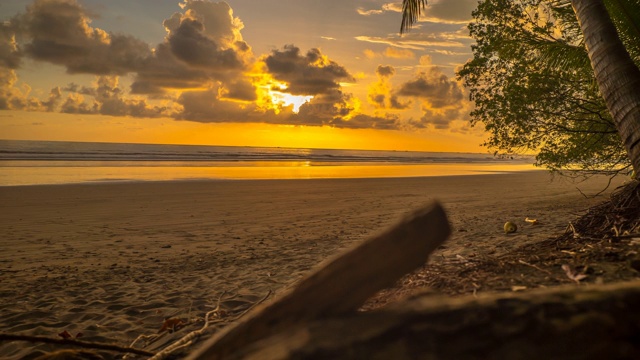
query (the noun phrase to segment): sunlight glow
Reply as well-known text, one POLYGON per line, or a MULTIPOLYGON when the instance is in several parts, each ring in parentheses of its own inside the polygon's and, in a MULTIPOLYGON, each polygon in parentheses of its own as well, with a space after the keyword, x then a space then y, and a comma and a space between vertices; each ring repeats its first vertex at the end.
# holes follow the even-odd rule
POLYGON ((340 149, 391 150, 478 152, 487 152, 480 144, 485 140, 482 132, 472 134, 456 133, 435 133, 427 131, 412 132, 398 131, 386 131, 371 129, 344 129, 326 126, 277 125, 254 123, 206 123, 178 121, 168 118, 131 118, 124 122, 115 117, 103 115, 86 115, 55 113, 41 113, 3 110, 5 116, 0 123, 0 133, 5 140, 79 141, 141 143, 218 145, 223 146, 250 146, 340 149), (33 126, 34 115, 37 115, 38 126, 33 126))
POLYGON ((289 111, 297 114, 301 106, 315 97, 311 95, 294 95, 287 92, 288 86, 286 82, 279 81, 275 79, 269 74, 264 72, 261 68, 257 67, 252 74, 252 81, 257 90, 258 99, 257 103, 261 108, 272 110, 277 114, 283 111, 289 111))
POLYGON ((313 98, 313 96, 295 95, 283 92, 271 90, 270 93, 272 95, 274 103, 281 103, 285 106, 293 105, 293 112, 298 113, 300 106, 309 101, 313 98))

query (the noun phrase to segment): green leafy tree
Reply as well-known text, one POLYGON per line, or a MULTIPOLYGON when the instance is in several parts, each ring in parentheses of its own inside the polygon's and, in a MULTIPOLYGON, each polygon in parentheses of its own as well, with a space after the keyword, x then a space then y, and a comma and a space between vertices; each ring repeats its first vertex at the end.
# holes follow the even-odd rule
MULTIPOLYGON (((613 113, 600 93, 585 43, 586 39, 569 1, 536 0, 491 0, 481 1, 473 14, 474 20, 468 27, 477 44, 473 47, 474 57, 458 73, 470 92, 475 108, 471 115, 473 124, 483 123, 490 136, 485 145, 499 152, 536 152, 538 164, 554 170, 574 168, 598 172, 616 172, 624 170, 631 165, 629 148, 621 138, 629 138, 629 126, 620 128, 620 121, 614 121, 613 113)), ((613 34, 625 53, 625 46, 637 64, 640 57, 640 45, 637 40, 640 11, 637 0, 610 1, 609 12, 604 11, 606 19, 610 13, 618 28, 622 42, 617 37, 615 29, 613 34)), ((406 31, 415 21, 426 4, 422 1, 405 1, 401 32, 406 31)), ((606 62, 611 70, 622 61, 606 62)), ((636 102, 631 93, 631 100, 625 102, 627 108, 636 102)), ((631 139, 640 132, 631 129, 631 139)), ((608 37, 607 43, 616 43, 608 37)))

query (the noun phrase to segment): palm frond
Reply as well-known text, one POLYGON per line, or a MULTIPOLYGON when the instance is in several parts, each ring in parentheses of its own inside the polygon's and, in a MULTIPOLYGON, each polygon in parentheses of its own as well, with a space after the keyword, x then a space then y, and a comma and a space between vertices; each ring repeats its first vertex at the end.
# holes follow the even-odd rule
POLYGON ((606 0, 605 3, 608 12, 618 31, 620 37, 629 53, 636 64, 640 64, 640 42, 637 40, 640 39, 640 0, 606 0))
POLYGON ((427 4, 427 0, 403 0, 401 25, 400 32, 402 34, 409 30, 411 26, 415 24, 425 8, 427 4))
POLYGON ((550 41, 538 47, 537 48, 539 56, 538 59, 541 62, 546 64, 550 67, 569 69, 589 68, 591 64, 586 49, 582 46, 571 45, 561 41, 550 41))

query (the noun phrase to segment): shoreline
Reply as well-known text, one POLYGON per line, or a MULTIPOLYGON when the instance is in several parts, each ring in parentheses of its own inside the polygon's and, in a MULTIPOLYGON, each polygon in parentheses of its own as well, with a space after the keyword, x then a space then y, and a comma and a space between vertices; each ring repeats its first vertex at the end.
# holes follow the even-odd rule
POLYGON ((100 183, 121 183, 170 181, 269 180, 317 179, 356 179, 373 178, 377 179, 476 175, 498 173, 513 173, 531 171, 545 171, 528 164, 463 163, 401 164, 372 164, 360 163, 356 165, 320 165, 303 162, 290 162, 285 165, 280 165, 255 163, 250 166, 86 166, 79 167, 67 166, 0 166, 0 187, 13 186, 100 183))
POLYGON ((516 170, 512 171, 506 170, 491 170, 449 175, 426 175, 404 176, 353 177, 294 178, 186 178, 159 180, 118 179, 112 180, 111 179, 80 182, 64 183, 47 183, 25 184, 0 185, 0 188, 25 187, 50 186, 81 186, 119 184, 125 185, 132 184, 162 184, 173 183, 177 184, 184 183, 205 183, 210 182, 214 183, 221 182, 250 182, 254 181, 258 182, 269 181, 303 181, 326 180, 351 180, 355 181, 362 180, 378 180, 401 179, 444 178, 448 177, 469 176, 498 175, 518 174, 542 172, 548 173, 548 170, 542 169, 531 169, 529 170, 516 170))
MULTIPOLYGON (((127 345, 139 335, 157 333, 165 316, 202 316, 224 291, 230 296, 222 305, 228 311, 255 302, 272 289, 277 294, 307 274, 323 260, 391 225, 404 214, 436 198, 444 205, 453 229, 453 235, 432 258, 432 262, 491 254, 496 254, 559 234, 579 212, 605 200, 617 183, 598 198, 586 199, 575 189, 575 183, 561 177, 552 182, 547 171, 533 171, 504 174, 403 178, 389 178, 221 181, 213 180, 22 186, 0 187, 1 210, 0 229, 4 237, 0 245, 0 322, 5 332, 55 337, 64 330, 74 334, 81 331, 88 341, 107 341, 127 345), (515 221, 521 229, 515 234, 505 235, 502 226, 505 221, 515 221), (541 225, 528 227, 524 217, 537 218, 541 225)), ((11 342, 0 345, 0 353, 14 360, 36 352, 51 350, 53 346, 11 342)), ((608 178, 596 177, 580 184, 583 192, 594 194, 605 186, 608 178)), ((149 347, 156 350, 170 341, 170 337, 149 347)))

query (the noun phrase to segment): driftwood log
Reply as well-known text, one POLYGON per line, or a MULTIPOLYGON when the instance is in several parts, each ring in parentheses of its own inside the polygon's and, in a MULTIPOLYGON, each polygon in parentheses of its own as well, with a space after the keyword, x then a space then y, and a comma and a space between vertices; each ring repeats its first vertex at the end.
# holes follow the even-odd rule
POLYGON ((227 359, 398 359, 518 359, 527 360, 550 359, 640 359, 640 281, 608 285, 570 286, 525 293, 498 294, 490 296, 451 298, 427 295, 410 299, 376 311, 357 313, 337 318, 328 318, 294 326, 260 341, 246 346, 227 359))
POLYGON ((274 334, 315 320, 341 316, 353 313, 370 297, 379 291, 394 284, 400 277, 424 264, 431 253, 446 240, 450 233, 450 228, 444 211, 439 204, 433 203, 403 219, 399 224, 380 234, 361 243, 333 259, 328 261, 308 277, 300 281, 297 286, 274 301, 246 315, 235 325, 215 335, 187 358, 192 359, 223 359, 231 356, 249 345, 274 334))

